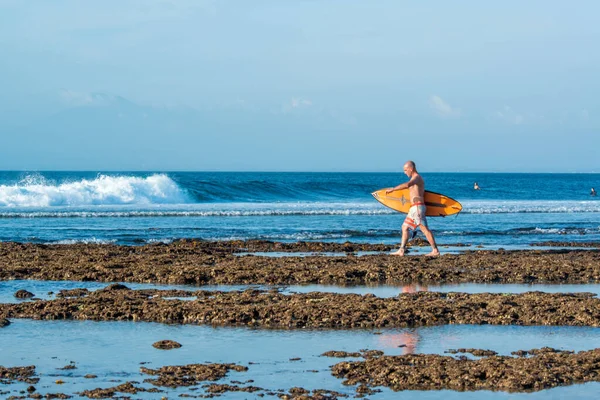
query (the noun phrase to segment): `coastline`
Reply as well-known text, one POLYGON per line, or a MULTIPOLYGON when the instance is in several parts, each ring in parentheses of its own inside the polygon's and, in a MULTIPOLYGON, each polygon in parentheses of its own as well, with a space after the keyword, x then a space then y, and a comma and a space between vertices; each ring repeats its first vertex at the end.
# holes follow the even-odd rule
MULTIPOLYGON (((467 246, 458 254, 443 254, 435 259, 422 256, 395 257, 388 254, 395 246, 360 243, 180 240, 167 244, 161 243, 139 246, 104 244, 64 244, 0 243, 0 282, 50 281, 56 287, 67 281, 70 288, 47 294, 54 297, 40 300, 35 293, 15 293, 16 302, 0 303, 0 329, 10 335, 19 335, 25 321, 37 321, 43 324, 91 321, 102 324, 117 323, 149 325, 202 326, 215 329, 249 329, 256 335, 271 332, 340 332, 361 332, 395 338, 411 350, 406 353, 361 350, 362 361, 342 361, 321 370, 308 370, 304 374, 324 374, 338 381, 322 390, 300 382, 284 390, 254 383, 254 378, 243 382, 226 379, 231 365, 252 377, 255 361, 224 363, 220 356, 203 364, 164 364, 155 369, 140 367, 135 380, 128 378, 97 383, 96 374, 61 372, 52 389, 59 390, 59 382, 74 381, 81 389, 45 395, 66 398, 73 396, 100 398, 131 394, 146 398, 167 395, 202 398, 243 394, 294 399, 331 399, 368 396, 391 390, 498 390, 508 392, 528 392, 586 382, 600 382, 596 360, 599 348, 576 351, 549 348, 522 350, 517 342, 511 345, 512 355, 498 355, 488 350, 458 349, 484 356, 475 360, 465 356, 413 352, 419 334, 409 330, 449 326, 547 327, 600 328, 600 299, 593 293, 546 293, 539 291, 520 293, 412 292, 411 285, 478 284, 600 284, 600 254, 597 243, 560 242, 544 243, 546 250, 477 250, 467 246), (316 285, 336 288, 385 285, 396 287, 397 295, 381 298, 370 293, 354 294, 317 291, 306 293, 284 292, 282 285, 316 285), (128 283, 162 284, 196 286, 196 289, 129 289, 128 283), (259 289, 232 290, 202 289, 211 285, 264 285, 259 289), (77 282, 107 283, 94 291, 77 286, 77 282), (555 365, 554 373, 565 377, 558 380, 545 373, 548 363, 555 365), (503 378, 490 378, 490 374, 501 371, 503 378), (416 365, 399 375, 393 375, 410 365, 416 365), (409 329, 404 333, 392 333, 400 329, 409 329), (160 379, 146 378, 157 373, 160 379), (572 371, 566 375, 561 372, 566 368, 572 371)), ((30 393, 37 390, 33 385, 46 379, 43 368, 3 365, 0 370, 8 389, 18 395, 18 384, 29 383, 30 393)), ((307 348, 297 350, 300 357, 288 359, 289 364, 316 356, 307 348)), ((74 362, 61 369, 77 369, 74 362)))

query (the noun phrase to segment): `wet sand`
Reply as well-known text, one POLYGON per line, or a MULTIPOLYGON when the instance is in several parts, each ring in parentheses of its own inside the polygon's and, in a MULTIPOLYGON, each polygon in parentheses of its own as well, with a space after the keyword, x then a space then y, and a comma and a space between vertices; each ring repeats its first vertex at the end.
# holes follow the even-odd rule
MULTIPOLYGON (((422 257, 396 257, 385 254, 356 257, 351 255, 344 257, 319 256, 303 257, 280 257, 236 256, 244 242, 225 242, 179 241, 171 244, 159 244, 136 247, 86 244, 62 245, 45 245, 10 243, 0 243, 0 280, 17 279, 97 281, 102 282, 126 282, 203 285, 214 284, 270 284, 279 285, 302 284, 325 284, 348 285, 421 283, 428 284, 461 283, 600 283, 600 252, 596 250, 467 251, 461 254, 448 254, 435 258, 422 257)), ((349 244, 328 244, 310 243, 311 248, 325 247, 329 251, 349 244)), ((279 244, 289 250, 304 249, 307 243, 295 244, 279 244)), ((270 242, 260 242, 245 247, 269 248, 278 246, 270 242)), ((355 245, 357 249, 369 249, 382 245, 355 245)))

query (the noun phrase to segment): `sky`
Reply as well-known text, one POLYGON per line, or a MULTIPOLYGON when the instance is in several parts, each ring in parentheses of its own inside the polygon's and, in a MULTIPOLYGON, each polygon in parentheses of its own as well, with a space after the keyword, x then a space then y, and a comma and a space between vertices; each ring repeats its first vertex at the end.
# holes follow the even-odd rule
POLYGON ((600 141, 600 52, 596 49, 600 39, 600 2, 589 0, 571 2, 544 0, 489 2, 476 1, 328 0, 114 0, 92 1, 68 0, 0 0, 0 169, 6 170, 303 171, 401 171, 404 161, 414 159, 423 171, 558 172, 600 172, 598 160, 600 141))

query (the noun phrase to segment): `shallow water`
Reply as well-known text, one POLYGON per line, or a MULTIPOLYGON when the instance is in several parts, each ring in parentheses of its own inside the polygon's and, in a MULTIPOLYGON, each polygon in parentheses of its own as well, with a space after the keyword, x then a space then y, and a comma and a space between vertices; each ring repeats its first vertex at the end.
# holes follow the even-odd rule
MULTIPOLYGON (((254 289, 265 290, 276 288, 283 293, 303 293, 316 292, 365 294, 370 293, 380 297, 393 297, 403 293, 410 293, 420 291, 448 292, 483 293, 521 293, 533 291, 539 291, 551 293, 572 293, 587 292, 600 295, 600 284, 485 284, 471 283, 427 286, 417 284, 369 286, 350 286, 346 287, 331 285, 282 285, 278 286, 258 285, 211 285, 203 286, 181 285, 163 285, 131 283, 122 283, 132 289, 176 289, 193 291, 198 290, 213 290, 226 291, 254 289)), ((38 299, 53 299, 58 291, 66 289, 85 288, 91 291, 102 289, 111 283, 67 281, 10 280, 12 281, 0 281, 0 303, 15 303, 23 300, 13 297, 16 291, 23 289, 33 293, 38 299)))
MULTIPOLYGON (((570 246, 571 247, 551 246, 536 246, 525 244, 521 245, 479 245, 475 246, 471 245, 465 246, 439 245, 440 254, 459 254, 468 251, 474 251, 497 250, 502 249, 508 251, 525 250, 548 251, 555 251, 564 250, 573 251, 577 250, 592 251, 597 251, 597 248, 570 246)), ((350 253, 342 252, 279 252, 275 251, 263 252, 246 252, 234 253, 234 255, 241 257, 246 256, 269 257, 273 258, 290 257, 311 257, 315 256, 338 257, 346 257, 350 255, 360 257, 374 255, 390 255, 399 248, 398 243, 394 243, 395 249, 388 252, 366 251, 359 251, 350 253)), ((409 247, 405 256, 421 256, 431 252, 430 246, 421 246, 417 247, 409 247)))
MULTIPOLYGON (((545 346, 578 351, 596 348, 600 342, 600 328, 576 327, 460 326, 445 326, 410 329, 325 331, 313 330, 281 331, 147 323, 72 321, 38 321, 13 319, 12 324, 0 331, 1 366, 36 365, 41 380, 36 386, 40 393, 56 392, 73 393, 84 389, 115 386, 126 381, 142 381, 147 377, 139 373, 140 362, 148 362, 147 367, 156 368, 165 365, 179 365, 208 362, 238 363, 250 367, 248 372, 232 372, 220 382, 255 380, 252 385, 270 389, 289 389, 294 386, 334 390, 352 395, 355 388, 342 385, 342 381, 330 375, 329 366, 342 360, 318 356, 328 350, 358 351, 365 348, 382 350, 391 355, 412 352, 441 354, 452 348, 468 347, 490 349, 506 355, 515 350, 538 348, 545 346), (167 351, 154 349, 150 344, 163 339, 175 340, 184 346, 179 349, 167 351), (76 363, 77 369, 65 371, 57 370, 72 361, 76 363), (97 374, 98 379, 83 379, 84 374, 97 374), (54 385, 57 378, 66 381, 64 385, 54 385), (289 360, 300 356, 298 362, 289 360)), ((392 393, 388 389, 369 398, 382 399, 416 395, 426 398, 512 398, 560 398, 564 396, 590 398, 597 395, 600 384, 590 383, 529 394, 515 394, 484 392, 462 393, 449 391, 392 393)), ((163 397, 166 393, 156 394, 138 393, 134 398, 153 399, 163 397)), ((20 383, 4 386, 2 390, 24 390, 28 385, 20 383)), ((252 394, 227 393, 223 398, 254 398, 252 394)), ((194 392, 186 388, 167 391, 168 396, 194 392)))
POLYGON ((345 287, 321 285, 289 286, 285 287, 285 292, 289 292, 304 293, 316 291, 323 292, 346 293, 363 294, 371 293, 379 297, 393 297, 403 293, 411 293, 420 291, 443 292, 488 293, 522 293, 534 291, 538 291, 550 293, 572 293, 589 292, 600 296, 600 284, 490 284, 466 283, 465 284, 435 285, 430 286, 415 284, 409 284, 400 286, 363 286, 345 287))

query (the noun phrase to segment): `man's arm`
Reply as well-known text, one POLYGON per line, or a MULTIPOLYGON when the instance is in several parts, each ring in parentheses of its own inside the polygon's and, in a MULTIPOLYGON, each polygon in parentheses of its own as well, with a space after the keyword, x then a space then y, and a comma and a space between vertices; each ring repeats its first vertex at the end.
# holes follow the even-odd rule
POLYGON ((386 195, 395 191, 405 189, 414 186, 418 181, 418 176, 415 176, 408 181, 390 189, 386 190, 386 195))

